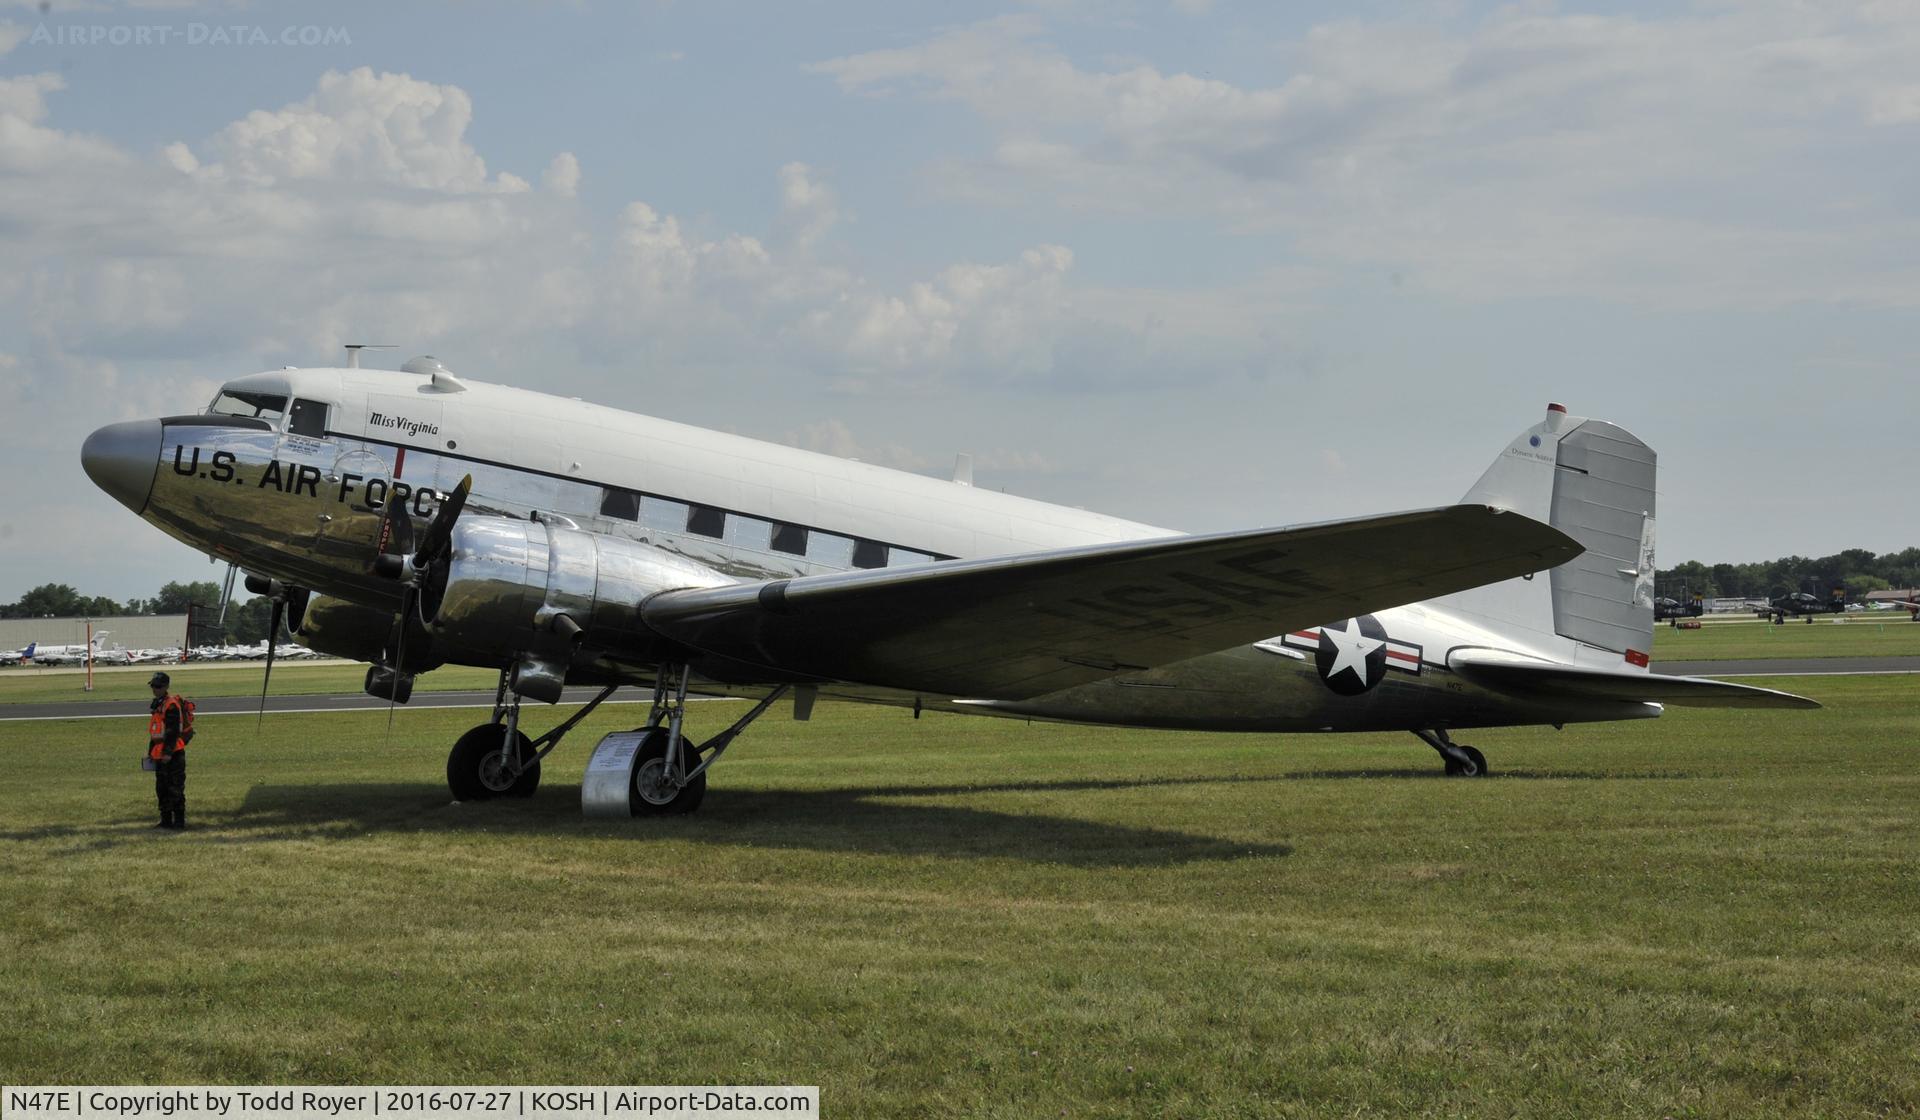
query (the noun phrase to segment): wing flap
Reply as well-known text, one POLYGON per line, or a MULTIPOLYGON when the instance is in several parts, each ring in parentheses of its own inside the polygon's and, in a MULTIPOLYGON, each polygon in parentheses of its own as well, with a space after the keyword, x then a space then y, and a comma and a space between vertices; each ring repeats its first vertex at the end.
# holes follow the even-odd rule
POLYGON ((1822 707, 1817 701, 1786 692, 1700 677, 1671 676, 1570 666, 1494 650, 1456 650, 1448 655, 1448 665, 1468 680, 1496 690, 1594 700, 1615 700, 1623 702, 1650 702, 1683 706, 1812 709, 1822 707))
POLYGON ((642 604, 642 617, 658 633, 716 656, 785 673, 956 696, 1020 699, 1201 655, 1300 627, 1353 616, 1551 567, 1579 554, 1579 544, 1546 524, 1486 506, 1457 506, 1309 526, 1123 542, 1000 557, 659 593, 642 604))

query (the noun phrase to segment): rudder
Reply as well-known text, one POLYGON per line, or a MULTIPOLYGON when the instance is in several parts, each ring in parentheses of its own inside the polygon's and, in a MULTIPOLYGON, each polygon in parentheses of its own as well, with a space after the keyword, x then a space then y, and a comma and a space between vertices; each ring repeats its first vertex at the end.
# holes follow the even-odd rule
POLYGON ((1550 405, 1546 419, 1518 436, 1462 500, 1509 509, 1546 522, 1577 540, 1587 551, 1544 575, 1506 581, 1446 597, 1442 605, 1557 659, 1580 664, 1646 666, 1652 640, 1656 479, 1656 454, 1628 431, 1608 422, 1568 416, 1562 406, 1550 405))

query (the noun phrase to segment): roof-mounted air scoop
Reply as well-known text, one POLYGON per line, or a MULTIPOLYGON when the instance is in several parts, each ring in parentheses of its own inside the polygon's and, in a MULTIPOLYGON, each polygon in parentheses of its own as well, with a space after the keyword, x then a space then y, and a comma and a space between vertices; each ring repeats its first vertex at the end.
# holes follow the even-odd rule
POLYGON ((467 386, 454 375, 438 358, 431 355, 422 355, 408 360, 401 366, 402 372, 426 376, 430 378, 432 386, 436 391, 454 393, 466 391, 467 386))

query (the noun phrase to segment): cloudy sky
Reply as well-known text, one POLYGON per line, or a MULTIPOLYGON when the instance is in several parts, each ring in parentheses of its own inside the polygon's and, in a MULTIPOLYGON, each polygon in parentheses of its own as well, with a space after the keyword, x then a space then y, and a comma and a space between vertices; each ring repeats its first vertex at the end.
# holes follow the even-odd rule
POLYGON ((458 372, 936 474, 971 450, 979 484, 1191 531, 1299 522, 1451 502, 1550 399, 1631 428, 1661 452, 1660 560, 1709 562, 1914 545, 1920 220, 1920 5, 1900 0, 1756 0, 1659 5, 1063 0, 1026 4, 381 4, 83 7, 55 0, 0 8, 0 600, 52 579, 121 598, 218 571, 91 488, 76 460, 85 433, 112 420, 199 409, 222 378, 277 366, 333 364, 350 340, 437 354, 458 372))

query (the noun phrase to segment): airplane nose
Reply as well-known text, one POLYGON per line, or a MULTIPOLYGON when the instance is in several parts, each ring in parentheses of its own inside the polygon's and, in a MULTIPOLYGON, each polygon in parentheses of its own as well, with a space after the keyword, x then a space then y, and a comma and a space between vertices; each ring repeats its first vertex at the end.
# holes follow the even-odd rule
POLYGON ((144 512, 157 472, 163 424, 157 420, 139 420, 108 425, 92 433, 83 444, 82 455, 83 469, 99 488, 136 513, 144 512))

